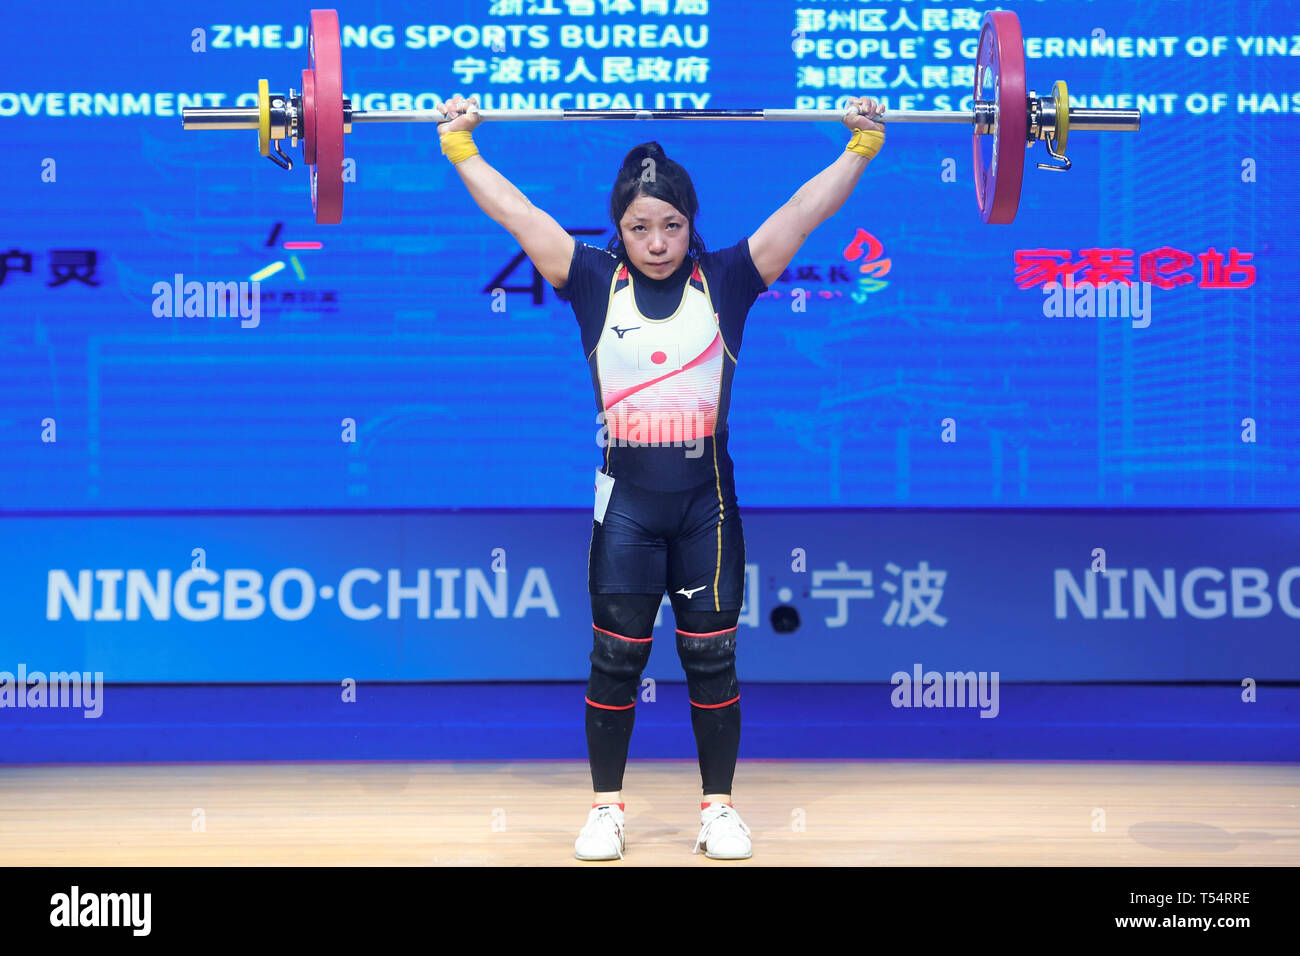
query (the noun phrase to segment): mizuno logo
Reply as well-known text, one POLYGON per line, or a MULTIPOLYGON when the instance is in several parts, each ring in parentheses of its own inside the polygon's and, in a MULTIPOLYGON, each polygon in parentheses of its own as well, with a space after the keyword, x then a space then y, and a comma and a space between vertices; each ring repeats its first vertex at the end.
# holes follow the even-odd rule
POLYGON ((676 592, 685 596, 689 599, 697 592, 706 588, 708 586, 701 586, 688 590, 684 588, 676 592))
POLYGON ((626 329, 622 329, 616 326, 611 328, 611 330, 616 332, 621 340, 626 332, 636 330, 641 327, 631 327, 626 329))

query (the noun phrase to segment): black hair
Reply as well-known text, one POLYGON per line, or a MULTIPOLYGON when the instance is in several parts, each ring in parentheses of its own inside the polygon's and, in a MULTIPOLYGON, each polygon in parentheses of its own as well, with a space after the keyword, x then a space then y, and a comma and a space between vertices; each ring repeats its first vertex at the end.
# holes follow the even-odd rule
POLYGON ((689 254, 697 258, 706 251, 703 239, 695 228, 695 220, 698 214, 698 200, 690 176, 682 166, 667 157, 659 143, 652 141, 638 145, 626 154, 616 178, 610 197, 610 214, 614 229, 614 235, 607 245, 606 249, 621 257, 626 255, 619 224, 628 207, 640 194, 659 199, 671 205, 687 218, 689 231, 689 254))

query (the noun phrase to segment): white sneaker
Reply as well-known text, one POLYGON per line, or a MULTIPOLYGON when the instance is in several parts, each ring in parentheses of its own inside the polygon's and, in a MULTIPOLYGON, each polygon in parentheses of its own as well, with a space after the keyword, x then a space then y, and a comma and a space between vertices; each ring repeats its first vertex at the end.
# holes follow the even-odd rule
POLYGON ((575 857, 581 860, 605 860, 622 859, 625 846, 625 812, 614 804, 597 805, 591 809, 587 821, 575 843, 575 857))
POLYGON ((749 859, 752 855, 752 845, 749 837, 750 831, 733 807, 726 804, 710 803, 701 812, 701 830, 692 853, 697 853, 702 845, 705 849, 705 855, 712 859, 749 859))

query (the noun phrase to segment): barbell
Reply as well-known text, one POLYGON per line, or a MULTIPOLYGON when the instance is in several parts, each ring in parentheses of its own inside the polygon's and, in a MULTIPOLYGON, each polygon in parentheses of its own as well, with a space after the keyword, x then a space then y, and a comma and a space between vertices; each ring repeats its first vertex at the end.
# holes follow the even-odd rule
MULTIPOLYGON (((978 208, 984 223, 1003 224, 1013 222, 1019 203, 1026 150, 1041 140, 1053 162, 1038 163, 1038 168, 1065 172, 1072 165, 1065 152, 1069 133, 1095 131, 1137 132, 1142 113, 1131 109, 1071 108, 1065 82, 1056 82, 1049 97, 1026 89, 1023 40, 1017 15, 1007 11, 989 11, 982 18, 974 72, 973 109, 968 111, 885 110, 885 123, 969 124, 973 130, 973 166, 978 208)), ((288 95, 270 94, 268 80, 258 81, 258 106, 249 108, 186 107, 181 111, 184 130, 257 130, 260 153, 288 171, 293 163, 281 148, 281 141, 302 142, 304 161, 309 167, 312 204, 317 224, 342 222, 344 138, 357 123, 412 122, 444 123, 448 118, 434 110, 355 110, 343 94, 340 29, 335 9, 312 9, 308 37, 308 68, 302 71, 300 91, 290 88, 288 95)), ((842 111, 801 109, 543 109, 539 110, 483 110, 477 114, 487 121, 656 120, 665 119, 841 122, 842 111)))

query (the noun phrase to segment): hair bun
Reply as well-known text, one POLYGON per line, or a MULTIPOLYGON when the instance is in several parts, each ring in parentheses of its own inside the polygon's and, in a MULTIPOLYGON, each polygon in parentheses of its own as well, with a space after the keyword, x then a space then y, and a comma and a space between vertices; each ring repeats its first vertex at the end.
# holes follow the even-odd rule
POLYGON ((648 158, 657 163, 665 161, 667 157, 658 141, 651 141, 634 146, 626 155, 623 165, 625 171, 634 171, 639 175, 643 167, 643 161, 648 158))

